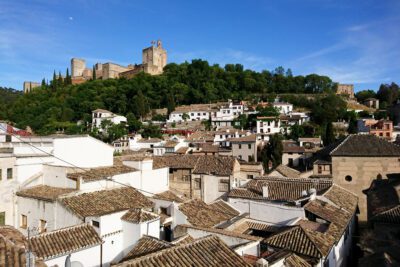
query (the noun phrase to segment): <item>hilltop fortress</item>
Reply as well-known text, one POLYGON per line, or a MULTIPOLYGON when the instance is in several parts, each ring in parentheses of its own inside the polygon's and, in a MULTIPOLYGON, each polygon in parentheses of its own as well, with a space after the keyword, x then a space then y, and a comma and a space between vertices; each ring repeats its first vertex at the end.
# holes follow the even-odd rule
POLYGON ((141 72, 150 73, 148 74, 154 75, 163 74, 163 69, 167 63, 167 51, 162 46, 160 39, 157 42, 153 41, 150 47, 143 49, 142 54, 142 64, 132 64, 125 66, 110 62, 104 63, 96 63, 93 69, 86 67, 86 63, 84 59, 74 58, 71 59, 71 69, 72 83, 77 84, 82 83, 93 78, 93 70, 95 73, 96 79, 106 79, 124 77, 129 79, 141 72))
MULTIPOLYGON (((94 78, 94 75, 98 79, 110 79, 122 77, 129 79, 141 72, 144 72, 153 75, 158 75, 163 73, 163 69, 167 63, 167 51, 162 46, 161 40, 156 41, 158 42, 152 41, 151 46, 142 50, 142 64, 130 64, 126 66, 110 62, 102 63, 97 63, 91 68, 87 68, 85 59, 75 58, 71 58, 71 78, 72 84, 79 84, 94 78), (95 72, 95 75, 92 73, 95 72)), ((40 83, 28 81, 25 81, 23 87, 24 93, 29 93, 32 89, 41 85, 40 83)))

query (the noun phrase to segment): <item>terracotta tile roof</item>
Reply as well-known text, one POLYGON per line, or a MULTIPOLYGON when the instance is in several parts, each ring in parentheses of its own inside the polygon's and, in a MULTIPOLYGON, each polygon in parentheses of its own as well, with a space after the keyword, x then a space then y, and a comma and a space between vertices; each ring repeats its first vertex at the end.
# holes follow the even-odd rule
POLYGON ((229 227, 230 230, 234 232, 245 234, 252 230, 256 230, 274 233, 281 231, 287 228, 287 227, 268 224, 266 223, 253 220, 249 219, 245 219, 232 227, 229 227))
POLYGON ((304 259, 300 257, 293 253, 290 256, 285 259, 284 264, 285 267, 311 267, 312 265, 310 264, 304 259))
POLYGON ((391 224, 400 224, 400 205, 395 207, 380 213, 374 216, 371 220, 374 222, 386 223, 391 224))
POLYGON ((22 233, 13 227, 9 226, 0 226, 0 266, 6 266, 25 267, 27 263, 26 262, 26 250, 25 252, 26 239, 22 233))
POLYGON ((244 239, 246 239, 250 241, 259 241, 263 239, 263 238, 251 235, 236 232, 228 230, 216 228, 204 227, 198 226, 188 225, 182 224, 184 225, 178 225, 177 228, 178 232, 186 232, 188 228, 189 229, 192 229, 199 230, 213 234, 219 235, 223 235, 233 237, 244 239))
POLYGON ((157 156, 153 158, 153 168, 156 168, 155 169, 168 167, 178 169, 193 169, 195 166, 200 156, 194 155, 169 155, 165 156, 157 156))
POLYGON ((285 177, 292 178, 299 178, 300 176, 300 172, 294 169, 284 165, 280 164, 281 165, 277 166, 275 170, 281 174, 285 177))
POLYGON ((226 213, 229 215, 234 215, 236 216, 240 214, 240 212, 226 202, 222 200, 217 200, 212 203, 208 204, 208 206, 212 209, 216 210, 222 213, 226 213))
POLYGON ((178 169, 192 169, 194 174, 213 174, 221 176, 227 176, 232 175, 234 166, 236 159, 230 156, 199 155, 169 155, 167 156, 161 156, 153 158, 153 167, 157 169, 167 167, 178 169))
POLYGON ((237 188, 233 189, 229 192, 228 197, 233 198, 242 198, 263 200, 276 201, 293 201, 304 198, 303 192, 308 192, 312 189, 316 189, 318 195, 323 193, 333 185, 331 180, 300 178, 295 179, 271 177, 264 177, 261 179, 255 179, 248 182, 244 188, 237 188), (268 197, 263 197, 263 187, 268 187, 268 197))
POLYGON ((302 137, 298 138, 298 141, 306 142, 321 143, 321 139, 320 137, 314 138, 313 138, 302 137))
POLYGON ((303 153, 305 152, 305 148, 303 147, 301 147, 296 144, 291 143, 283 142, 283 153, 303 153))
POLYGON ((400 147, 393 144, 385 140, 374 135, 350 135, 329 154, 332 156, 337 156, 370 157, 400 157, 400 147))
POLYGON ((324 197, 331 201, 336 205, 344 209, 350 213, 352 214, 356 211, 358 204, 358 196, 353 193, 335 184, 333 184, 331 188, 325 193, 324 192, 324 197))
POLYGON ((53 202, 60 196, 64 194, 67 194, 76 191, 76 189, 51 187, 46 185, 39 185, 27 189, 21 190, 16 193, 16 195, 21 197, 32 198, 40 200, 53 202))
POLYGON ((226 140, 229 141, 233 143, 240 143, 244 142, 242 143, 256 142, 257 136, 254 134, 246 136, 237 138, 230 138, 226 140))
POLYGON ((214 140, 214 132, 198 131, 196 132, 195 132, 188 137, 187 137, 186 141, 189 142, 213 142, 214 140))
POLYGON ((161 240, 151 236, 144 235, 142 238, 140 238, 133 248, 128 253, 119 263, 120 263, 137 258, 143 256, 156 252, 158 252, 164 249, 169 248, 175 246, 172 244, 161 240))
POLYGON ((189 147, 183 147, 179 148, 176 152, 178 154, 186 154, 189 149, 189 147))
POLYGON ((182 197, 177 195, 173 192, 170 190, 168 190, 161 193, 156 194, 153 196, 152 197, 153 199, 157 199, 169 201, 173 201, 177 203, 182 203, 187 200, 185 197, 182 197))
POLYGON ((195 266, 198 267, 217 267, 221 266, 228 267, 250 267, 241 257, 232 250, 222 241, 218 237, 212 236, 206 236, 208 237, 201 238, 189 244, 176 246, 169 248, 128 261, 119 264, 116 266, 133 267, 168 267, 172 266, 189 267, 195 266))
POLYGON ((177 142, 170 140, 171 141, 167 141, 164 145, 165 148, 174 148, 177 144, 178 146, 178 142, 177 142))
POLYGON ((191 236, 192 235, 187 234, 185 235, 184 235, 171 242, 172 244, 179 245, 192 243, 192 242, 196 240, 191 236))
POLYGON ((329 253, 331 245, 335 242, 334 238, 330 235, 306 229, 300 225, 298 225, 289 229, 265 239, 264 242, 273 247, 289 250, 297 254, 298 254, 315 258, 321 258, 325 256, 329 253))
POLYGON ((90 247, 102 244, 102 240, 99 236, 95 229, 91 225, 87 224, 84 224, 75 226, 58 230, 51 232, 38 235, 31 238, 30 239, 31 246, 32 250, 37 257, 44 260, 50 259, 57 256, 66 255, 90 247))
POLYGON ((228 212, 228 208, 223 208, 221 204, 215 205, 208 205, 204 202, 200 200, 193 200, 179 205, 179 210, 186 216, 189 223, 196 226, 212 227, 223 222, 233 218, 240 214, 237 212, 228 212))
POLYGON ((98 191, 71 196, 63 198, 60 200, 62 204, 76 214, 81 217, 96 216, 100 216, 134 208, 151 208, 154 204, 142 194, 133 188, 123 187, 115 189, 98 191))
POLYGON ((312 213, 325 220, 330 222, 327 233, 331 235, 338 241, 346 229, 354 213, 350 213, 344 210, 325 202, 318 200, 314 200, 307 203, 304 207, 305 210, 312 213))
POLYGON ((140 143, 157 143, 162 141, 161 139, 157 138, 150 138, 148 139, 145 138, 141 139, 137 142, 140 143))
POLYGON ((364 191, 367 196, 368 208, 368 218, 373 222, 387 223, 396 224, 400 224, 400 181, 396 179, 394 180, 383 179, 381 180, 374 180, 371 185, 370 188, 364 191))
POLYGON ((158 215, 151 212, 146 211, 140 208, 136 208, 128 211, 120 218, 125 221, 130 222, 137 224, 144 222, 150 221, 159 218, 159 216, 158 215))
POLYGON ((198 174, 212 174, 222 176, 228 176, 233 174, 234 165, 236 160, 235 157, 225 156, 214 156, 206 155, 200 157, 193 171, 193 173, 198 174))
POLYGON ((123 174, 133 172, 138 170, 135 169, 127 166, 122 164, 114 165, 115 166, 96 168, 90 169, 85 172, 79 172, 71 173, 67 174, 67 178, 74 180, 78 180, 78 178, 82 178, 84 182, 88 182, 101 180, 112 177, 119 174, 123 174))
MULTIPOLYGON (((28 243, 26 237, 18 230, 11 226, 0 226, 0 266, 26 267, 27 263, 27 247, 28 243)), ((47 267, 47 265, 41 260, 37 258, 35 260, 35 267, 47 267)))

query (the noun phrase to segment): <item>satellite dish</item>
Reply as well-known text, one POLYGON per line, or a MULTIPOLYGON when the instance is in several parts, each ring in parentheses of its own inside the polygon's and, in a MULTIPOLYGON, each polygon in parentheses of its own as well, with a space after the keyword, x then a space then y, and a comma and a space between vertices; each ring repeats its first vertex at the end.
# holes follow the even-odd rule
POLYGON ((77 261, 73 261, 72 263, 71 261, 71 267, 83 267, 85 266, 81 263, 77 261))

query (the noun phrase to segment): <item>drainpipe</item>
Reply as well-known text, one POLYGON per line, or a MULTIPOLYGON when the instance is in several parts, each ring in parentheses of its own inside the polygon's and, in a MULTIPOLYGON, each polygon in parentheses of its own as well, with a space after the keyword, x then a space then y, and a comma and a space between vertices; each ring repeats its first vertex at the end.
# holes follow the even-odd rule
POLYGON ((101 243, 100 246, 100 267, 102 267, 102 264, 103 260, 102 262, 103 254, 103 243, 101 243))

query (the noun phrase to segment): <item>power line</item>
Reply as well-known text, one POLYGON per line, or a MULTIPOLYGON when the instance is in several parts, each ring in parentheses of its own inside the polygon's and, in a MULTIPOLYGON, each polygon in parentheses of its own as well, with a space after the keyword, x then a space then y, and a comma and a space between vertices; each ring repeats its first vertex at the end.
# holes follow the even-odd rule
MULTIPOLYGON (((94 180, 98 182, 104 189, 106 189, 97 179, 97 177, 93 176, 90 172, 90 170, 85 169, 58 157, 46 151, 45 151, 34 145, 21 139, 21 138, 13 133, 11 133, 11 134, 23 143, 28 145, 31 146, 36 149, 65 163, 83 171, 83 173, 88 173, 91 177, 95 178, 94 180)), ((156 194, 148 191, 131 186, 131 185, 120 182, 113 179, 112 178, 104 177, 103 179, 114 182, 114 183, 127 187, 129 187, 138 191, 154 196, 156 196, 156 194)), ((207 209, 215 212, 231 216, 240 217, 246 218, 242 216, 244 215, 239 215, 215 209, 194 204, 190 205, 196 206, 203 209, 207 209)), ((0 128, 4 129, 0 124, 0 128)))

